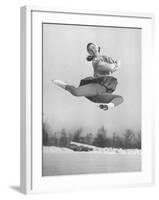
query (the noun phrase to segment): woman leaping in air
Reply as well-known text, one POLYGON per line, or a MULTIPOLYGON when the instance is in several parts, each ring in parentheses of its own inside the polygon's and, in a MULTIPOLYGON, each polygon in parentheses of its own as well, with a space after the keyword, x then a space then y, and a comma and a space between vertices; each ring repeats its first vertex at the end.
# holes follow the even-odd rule
POLYGON ((122 96, 111 94, 115 91, 117 84, 117 79, 110 75, 118 69, 120 65, 120 61, 119 60, 115 60, 110 57, 103 55, 100 54, 100 47, 92 43, 88 43, 87 48, 89 55, 87 58, 87 61, 92 62, 94 73, 93 77, 88 77, 84 79, 83 78, 80 82, 79 88, 72 85, 70 85, 60 80, 53 80, 53 83, 66 90, 72 94, 73 95, 79 97, 85 97, 91 101, 99 104, 99 108, 105 110, 107 110, 113 108, 117 106, 123 102, 123 98, 122 96))

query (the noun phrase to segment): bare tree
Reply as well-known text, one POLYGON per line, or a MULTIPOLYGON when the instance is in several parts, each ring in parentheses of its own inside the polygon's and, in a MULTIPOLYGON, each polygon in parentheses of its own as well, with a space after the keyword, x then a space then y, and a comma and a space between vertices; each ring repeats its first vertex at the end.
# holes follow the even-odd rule
POLYGON ((97 135, 94 140, 93 144, 96 146, 102 147, 106 147, 107 143, 106 139, 107 141, 107 132, 105 128, 103 127, 105 126, 101 127, 102 128, 98 129, 97 135))
POLYGON ((50 128, 46 122, 43 122, 42 127, 42 141, 43 145, 48 145, 49 137, 49 136, 51 132, 50 128))
POLYGON ((60 146, 62 147, 66 147, 67 145, 67 134, 65 129, 62 129, 60 139, 59 138, 60 142, 60 146))
POLYGON ((80 128, 76 130, 73 135, 75 135, 73 137, 73 141, 77 142, 81 142, 81 138, 82 128, 80 128))
POLYGON ((142 146, 141 139, 141 132, 140 130, 137 134, 137 148, 140 149, 141 149, 141 144, 142 146))
POLYGON ((132 148, 133 146, 133 144, 135 140, 135 135, 133 131, 129 129, 127 130, 126 131, 124 135, 124 147, 127 148, 132 148))

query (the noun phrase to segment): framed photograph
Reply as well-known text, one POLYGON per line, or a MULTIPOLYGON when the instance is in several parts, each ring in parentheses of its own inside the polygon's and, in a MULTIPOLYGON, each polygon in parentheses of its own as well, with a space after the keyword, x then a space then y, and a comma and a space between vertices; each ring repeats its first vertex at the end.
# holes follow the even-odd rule
POLYGON ((149 14, 123 13, 100 11, 59 10, 47 8, 25 6, 21 8, 21 189, 22 193, 55 192, 91 189, 105 189, 109 187, 151 185, 154 181, 154 167, 153 162, 154 158, 153 101, 152 53, 153 25, 153 15, 149 14))

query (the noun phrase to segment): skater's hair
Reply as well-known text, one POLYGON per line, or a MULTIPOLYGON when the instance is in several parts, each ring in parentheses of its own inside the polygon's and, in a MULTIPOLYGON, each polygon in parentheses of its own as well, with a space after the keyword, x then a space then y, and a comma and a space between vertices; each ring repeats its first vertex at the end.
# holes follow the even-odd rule
MULTIPOLYGON (((87 59, 88 62, 92 61, 94 57, 93 55, 88 55, 86 59, 87 59)), ((89 47, 92 45, 96 45, 93 43, 88 43, 87 46, 87 50, 89 54, 89 47)), ((98 47, 98 51, 100 54, 100 47, 98 47)))
POLYGON ((86 56, 88 57, 86 58, 88 62, 92 61, 94 57, 95 56, 88 55, 90 56, 86 56))
POLYGON ((91 45, 95 45, 92 43, 88 43, 87 46, 87 50, 89 53, 89 48, 91 45))

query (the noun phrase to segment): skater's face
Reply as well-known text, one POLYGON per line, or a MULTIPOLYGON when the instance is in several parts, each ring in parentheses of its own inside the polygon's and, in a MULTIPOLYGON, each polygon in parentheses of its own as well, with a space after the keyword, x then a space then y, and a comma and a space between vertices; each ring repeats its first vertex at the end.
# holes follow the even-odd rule
POLYGON ((97 45, 93 44, 89 45, 88 49, 87 49, 89 54, 93 56, 95 55, 95 57, 98 53, 98 49, 97 45))

